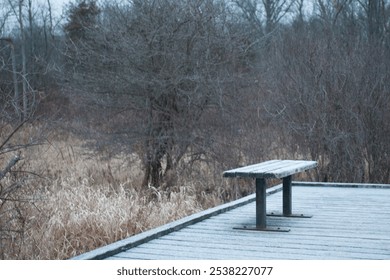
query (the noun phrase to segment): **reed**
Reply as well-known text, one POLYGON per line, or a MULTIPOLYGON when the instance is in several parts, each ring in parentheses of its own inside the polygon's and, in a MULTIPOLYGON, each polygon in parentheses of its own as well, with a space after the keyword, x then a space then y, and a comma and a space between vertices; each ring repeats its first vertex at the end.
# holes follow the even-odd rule
MULTIPOLYGON (((30 170, 39 175, 28 181, 18 195, 25 203, 18 205, 20 214, 18 218, 23 220, 22 233, 14 237, 6 236, 0 232, 3 241, 0 248, 4 259, 65 259, 158 226, 219 204, 236 195, 236 190, 228 190, 213 180, 212 171, 203 169, 204 176, 195 178, 180 178, 177 185, 169 189, 139 188, 142 175, 139 161, 135 156, 124 155, 113 158, 102 157, 102 155, 86 148, 83 140, 67 135, 67 137, 54 137, 44 145, 34 146, 23 150, 23 169, 30 170)), ((2 210, 1 217, 9 215, 2 210)))

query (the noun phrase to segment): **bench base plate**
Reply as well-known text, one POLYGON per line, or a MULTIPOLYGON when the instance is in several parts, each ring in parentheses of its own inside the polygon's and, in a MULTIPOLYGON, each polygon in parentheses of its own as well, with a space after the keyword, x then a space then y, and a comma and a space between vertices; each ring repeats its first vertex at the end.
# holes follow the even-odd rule
POLYGON ((267 213, 267 216, 279 217, 294 218, 310 218, 314 217, 312 215, 298 214, 291 214, 287 215, 282 213, 278 213, 270 212, 272 213, 267 213))
POLYGON ((241 227, 234 227, 233 229, 243 230, 258 231, 262 231, 279 232, 289 232, 290 230, 291 229, 276 227, 270 227, 262 228, 254 226, 245 226, 241 227))

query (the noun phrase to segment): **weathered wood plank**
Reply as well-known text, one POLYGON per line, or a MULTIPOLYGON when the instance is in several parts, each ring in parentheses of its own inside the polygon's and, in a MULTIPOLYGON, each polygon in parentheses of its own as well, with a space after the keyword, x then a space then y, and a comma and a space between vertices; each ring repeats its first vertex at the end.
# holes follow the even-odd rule
POLYGON ((284 160, 279 163, 271 168, 272 167, 266 168, 254 168, 249 171, 249 176, 257 178, 280 178, 294 174, 298 172, 303 171, 307 169, 314 168, 317 164, 316 162, 302 161, 294 161, 284 160))
POLYGON ((389 189, 390 185, 386 184, 382 184, 362 183, 347 183, 327 182, 310 182, 292 181, 292 185, 295 185, 307 187, 317 187, 321 188, 325 187, 332 188, 343 188, 341 189, 349 188, 362 189, 366 188, 371 189, 375 188, 382 189, 389 189))
POLYGON ((242 177, 265 178, 281 178, 300 172, 310 169, 314 168, 318 165, 316 161, 310 161, 288 160, 274 160, 263 162, 258 164, 250 165, 226 171, 223 174, 224 177, 242 177))
MULTIPOLYGON (((274 167, 269 167, 267 168, 253 168, 249 170, 239 170, 235 172, 235 176, 237 177, 241 177, 260 178, 278 178, 274 176, 272 172, 274 169, 274 167)), ((281 162, 283 163, 279 163, 275 166, 279 167, 283 167, 287 165, 286 161, 285 163, 281 162)))
MULTIPOLYGON (((359 239, 363 242, 356 242, 356 238, 347 237, 321 236, 321 238, 317 235, 303 234, 299 233, 289 234, 288 240, 282 236, 278 237, 280 242, 287 242, 287 244, 293 244, 298 246, 302 246, 306 244, 313 245, 323 245, 331 248, 340 247, 341 249, 345 248, 347 250, 351 248, 367 250, 367 249, 389 254, 390 243, 382 240, 371 240, 359 239), (331 242, 332 246, 328 246, 329 242, 331 242)), ((234 235, 232 234, 228 236, 223 232, 210 230, 211 231, 200 230, 202 231, 193 230, 190 232, 185 232, 175 233, 162 237, 160 241, 167 240, 174 240, 181 244, 181 242, 194 242, 201 246, 208 243, 217 244, 224 244, 224 246, 233 245, 240 245, 244 242, 239 238, 244 238, 245 242, 257 244, 259 240, 256 236, 246 236, 234 235)), ((270 235, 268 236, 263 236, 261 242, 270 246, 276 237, 270 235)))
POLYGON ((339 246, 329 246, 325 243, 315 242, 308 243, 292 242, 283 242, 282 240, 278 243, 271 243, 264 241, 260 243, 253 240, 245 240, 240 243, 229 242, 232 240, 225 240, 215 239, 211 241, 200 242, 197 240, 178 238, 173 238, 165 235, 159 242, 149 244, 148 248, 157 248, 169 250, 175 249, 176 250, 192 251, 193 250, 199 251, 199 250, 211 252, 236 251, 244 251, 252 255, 263 255, 266 253, 274 252, 279 249, 279 253, 293 253, 303 255, 318 255, 317 251, 322 251, 322 253, 332 253, 334 257, 346 256, 345 254, 354 255, 356 259, 362 255, 370 255, 377 258, 382 258, 385 256, 390 256, 388 250, 381 248, 376 248, 368 247, 364 248, 351 246, 346 246, 342 243, 339 243, 339 246), (337 248, 337 255, 332 252, 337 248), (176 245, 180 244, 179 247, 176 245))
POLYGON ((269 161, 257 164, 247 166, 235 169, 231 171, 225 171, 223 175, 225 177, 242 177, 263 178, 261 173, 270 172, 276 168, 286 167, 289 163, 285 161, 281 161, 279 160, 277 161, 269 161))
MULTIPOLYGON (((295 186, 293 200, 296 206, 294 211, 313 215, 312 219, 299 219, 279 217, 268 217, 268 222, 270 226, 276 225, 291 228, 290 232, 286 233, 233 230, 234 226, 246 224, 251 225, 255 220, 253 194, 251 201, 218 213, 218 215, 210 215, 204 219, 197 219, 195 223, 189 223, 182 227, 177 227, 171 232, 156 235, 156 237, 112 255, 107 259, 260 259, 390 259, 390 206, 388 202, 390 197, 390 186, 369 188, 344 187, 322 186, 324 187, 300 186, 294 182, 295 186)), ((274 192, 268 198, 269 210, 280 210, 281 192, 274 192)))
MULTIPOLYGON (((120 254, 120 256, 129 258, 138 257, 139 254, 144 254, 149 259, 260 259, 264 258, 263 256, 267 255, 266 259, 277 259, 279 255, 273 251, 263 251, 263 255, 256 251, 232 250, 229 247, 224 250, 210 250, 210 248, 197 248, 196 252, 193 248, 187 248, 187 251, 182 249, 186 247, 180 248, 148 248, 140 247, 128 252, 124 252, 120 254)), ((285 252, 284 259, 293 259, 297 257, 295 252, 285 252)), ((302 258, 310 259, 317 255, 313 250, 309 255, 305 254, 302 254, 302 258)))
POLYGON ((295 161, 290 164, 290 165, 273 170, 269 172, 264 173, 265 176, 271 176, 277 178, 281 178, 295 174, 301 172, 317 167, 317 162, 315 161, 306 161, 298 162, 300 161, 295 161))
POLYGON ((274 166, 280 165, 281 161, 282 160, 271 160, 269 161, 268 161, 256 164, 246 166, 233 169, 232 170, 224 171, 223 174, 224 177, 235 177, 237 176, 237 172, 243 173, 244 175, 254 169, 258 169, 263 168, 263 169, 268 168, 265 170, 269 170, 273 168, 274 168, 274 166))
MULTIPOLYGON (((291 227, 293 231, 299 231, 300 229, 309 230, 314 230, 319 231, 323 229, 327 230, 331 227, 337 228, 339 232, 346 233, 355 233, 357 229, 360 234, 371 234, 372 228, 376 228, 376 235, 384 234, 383 239, 390 239, 390 235, 388 235, 388 231, 390 224, 388 221, 382 222, 379 227, 377 223, 371 221, 366 223, 364 220, 355 219, 351 220, 346 219, 342 222, 337 221, 333 222, 329 222, 325 219, 318 221, 313 221, 301 219, 297 220, 292 218, 277 217, 269 221, 270 225, 287 227, 291 227)), ((254 219, 244 220, 238 218, 230 221, 228 220, 222 222, 218 221, 196 226, 193 228, 201 227, 213 229, 227 230, 234 227, 246 225, 249 226, 253 224, 254 219)), ((335 219, 332 216, 331 219, 335 219)))
POLYGON ((322 257, 330 255, 334 258, 373 259, 380 259, 389 257, 389 254, 385 252, 375 252, 372 250, 367 250, 359 249, 354 251, 352 247, 348 250, 343 247, 338 248, 316 245, 309 246, 307 243, 305 246, 280 242, 271 246, 267 243, 252 243, 244 242, 240 245, 233 246, 228 244, 187 242, 179 243, 165 242, 162 240, 159 242, 151 242, 145 246, 141 246, 118 255, 131 257, 135 253, 148 253, 150 257, 154 255, 163 255, 168 256, 173 255, 182 258, 203 258, 201 259, 231 258, 235 256, 242 258, 253 258, 257 259, 268 258, 274 258, 281 255, 291 258, 309 258, 307 259, 322 257))
MULTIPOLYGON (((389 190, 381 190, 376 194, 369 189, 364 189, 354 196, 354 189, 337 189, 331 190, 304 188, 296 186, 297 192, 294 204, 307 204, 296 210, 312 210, 314 215, 313 219, 290 219, 275 217, 269 217, 269 225, 276 224, 292 228, 290 233, 249 232, 231 230, 234 225, 246 223, 251 224, 254 220, 253 205, 249 204, 225 213, 215 216, 149 243, 140 247, 138 253, 145 250, 158 251, 170 251, 174 254, 185 256, 187 251, 199 252, 199 256, 206 256, 211 259, 220 254, 222 258, 229 254, 233 256, 239 254, 241 258, 263 258, 267 259, 276 258, 275 254, 284 259, 336 259, 390 259, 390 225, 387 213, 377 216, 382 219, 372 219, 371 213, 375 210, 378 214, 383 210, 377 210, 379 205, 386 201, 385 197, 390 195, 389 190), (379 221, 383 227, 373 229, 379 221), (359 207, 358 202, 364 203, 363 207, 359 207), (327 212, 328 204, 332 205, 327 212), (359 215, 353 215, 360 210, 359 215), (367 200, 373 200, 367 204, 367 200), (174 246, 180 244, 179 248, 174 246)), ((270 196, 268 201, 271 206, 279 206, 281 194, 277 193, 270 196)), ((165 254, 164 258, 168 258, 165 254)))

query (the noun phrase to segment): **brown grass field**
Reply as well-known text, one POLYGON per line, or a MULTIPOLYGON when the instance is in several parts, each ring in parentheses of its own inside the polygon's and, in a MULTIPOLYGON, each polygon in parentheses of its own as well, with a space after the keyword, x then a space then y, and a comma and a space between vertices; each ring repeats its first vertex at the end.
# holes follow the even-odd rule
MULTIPOLYGON (((0 210, 0 258, 5 259, 66 259, 101 246, 214 206, 241 196, 241 190, 232 187, 219 176, 210 173, 216 172, 203 167, 203 176, 194 179, 181 177, 177 186, 172 187, 169 191, 152 187, 140 188, 142 173, 139 160, 133 156, 123 155, 113 158, 105 158, 84 146, 85 142, 73 135, 53 134, 41 144, 21 151, 20 169, 34 172, 34 175, 27 176, 16 195, 18 201, 3 201, 0 210)), ((31 133, 32 127, 17 134, 15 142, 31 133)), ((4 178, 1 183, 5 186, 10 178, 4 178)), ((3 166, 7 163, 7 158, 0 158, 3 166)))

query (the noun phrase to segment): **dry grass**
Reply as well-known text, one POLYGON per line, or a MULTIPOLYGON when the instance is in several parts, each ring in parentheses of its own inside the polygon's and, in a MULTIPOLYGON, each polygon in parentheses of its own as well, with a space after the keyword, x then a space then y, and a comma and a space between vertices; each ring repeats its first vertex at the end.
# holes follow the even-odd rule
POLYGON ((36 215, 33 227, 28 231, 21 255, 23 259, 63 259, 91 250, 99 246, 121 239, 147 229, 152 228, 202 209, 193 196, 187 196, 185 191, 169 196, 159 195, 157 199, 152 199, 133 190, 125 189, 122 185, 114 193, 110 187, 97 186, 91 187, 88 180, 81 182, 68 181, 57 181, 54 186, 55 190, 50 191, 47 196, 38 207, 40 211, 36 215))
POLYGON ((11 238, 0 247, 4 259, 65 259, 146 230, 186 216, 221 203, 228 197, 233 197, 224 188, 213 185, 212 181, 208 185, 206 176, 200 180, 182 179, 181 184, 168 191, 158 190, 154 188, 142 189, 139 185, 142 173, 137 159, 125 155, 112 159, 103 159, 84 148, 82 141, 74 137, 55 137, 47 144, 30 148, 23 151, 24 162, 23 169, 31 170, 42 176, 28 182, 28 186, 21 195, 25 201, 22 210, 24 232, 17 238, 11 238))
MULTIPOLYGON (((197 163, 177 174, 178 180, 177 184, 169 189, 141 188, 142 173, 140 160, 135 155, 122 154, 115 158, 109 157, 102 151, 97 152, 86 147, 86 142, 66 132, 52 131, 44 144, 20 149, 22 159, 14 169, 31 171, 40 176, 27 173, 14 173, 1 180, 0 185, 10 185, 12 180, 20 180, 24 186, 14 194, 15 201, 2 201, 0 188, 0 259, 66 259, 127 237, 231 200, 236 199, 255 191, 251 180, 235 179, 224 180, 217 164, 197 163)), ((39 127, 27 126, 11 140, 15 143, 26 143, 41 133, 39 127)), ((0 169, 8 161, 12 153, 0 154, 0 169)), ((0 136, 0 140, 8 135, 3 127, 0 136)))

